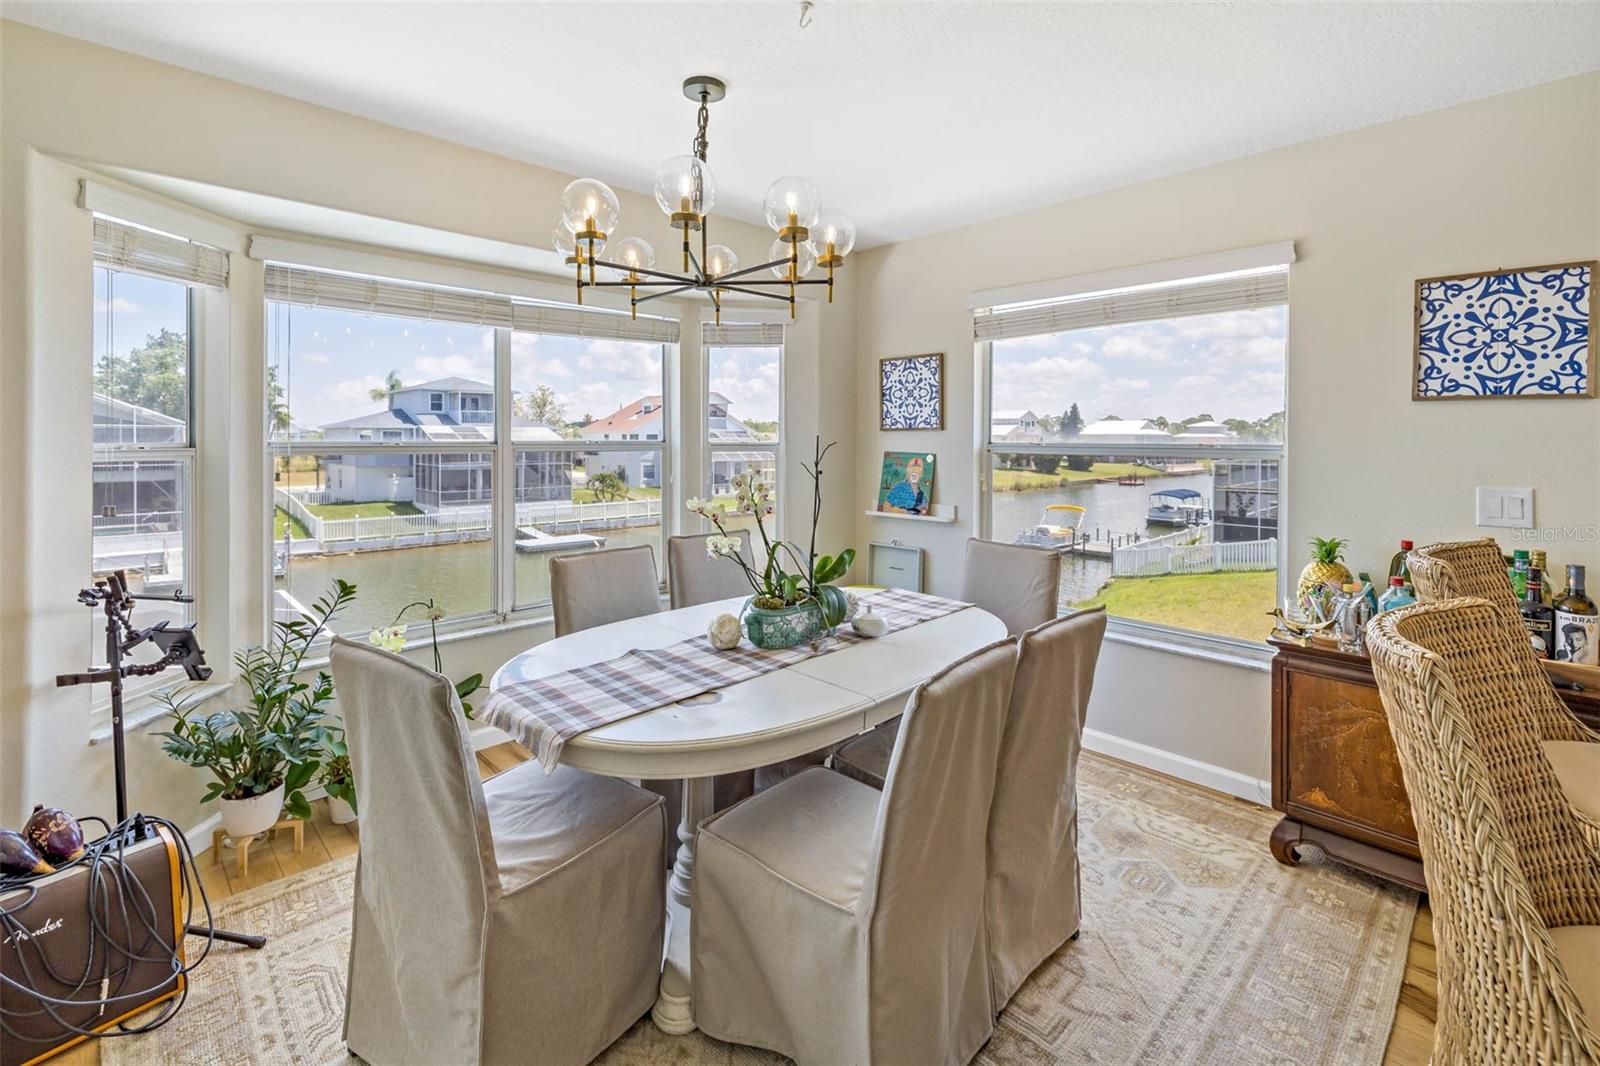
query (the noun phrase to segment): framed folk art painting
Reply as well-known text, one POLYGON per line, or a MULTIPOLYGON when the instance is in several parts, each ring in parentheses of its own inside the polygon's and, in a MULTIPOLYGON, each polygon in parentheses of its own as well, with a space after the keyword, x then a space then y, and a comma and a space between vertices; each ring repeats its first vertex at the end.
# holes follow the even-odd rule
POLYGON ((942 430, 943 384, 943 353, 908 356, 880 359, 880 429, 885 430, 942 430))
POLYGON ((1423 279, 1416 281, 1413 399, 1560 398, 1597 396, 1595 340, 1597 260, 1423 279))

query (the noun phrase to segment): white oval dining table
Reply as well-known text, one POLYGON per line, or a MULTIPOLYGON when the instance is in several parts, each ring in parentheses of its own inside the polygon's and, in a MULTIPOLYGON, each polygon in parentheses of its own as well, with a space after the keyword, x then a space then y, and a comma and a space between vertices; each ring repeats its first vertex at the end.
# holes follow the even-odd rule
MULTIPOLYGON (((710 693, 644 712, 570 738, 561 750, 561 762, 589 772, 632 779, 681 779, 683 783, 678 852, 669 882, 667 936, 659 994, 651 1018, 664 1032, 681 1035, 695 1029, 689 969, 689 910, 692 893, 696 828, 713 810, 712 776, 770 765, 842 742, 901 713, 914 687, 964 655, 1006 636, 1000 619, 973 606, 906 629, 820 654, 801 662, 710 693)), ((490 690, 609 660, 635 649, 655 649, 704 633, 716 615, 739 612, 743 596, 616 622, 549 640, 510 659, 491 677, 490 690)), ((874 590, 857 588, 865 598, 874 590)))

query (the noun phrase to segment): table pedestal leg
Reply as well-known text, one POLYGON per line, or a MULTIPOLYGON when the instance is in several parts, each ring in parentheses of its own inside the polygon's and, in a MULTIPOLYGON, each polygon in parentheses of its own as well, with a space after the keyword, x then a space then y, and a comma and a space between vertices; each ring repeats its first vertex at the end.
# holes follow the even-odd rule
POLYGON ((690 974, 690 910, 695 852, 695 834, 700 822, 711 813, 714 801, 713 778, 684 779, 681 817, 678 833, 680 845, 669 882, 667 897, 667 939, 658 999, 652 1010, 652 1019, 663 1032, 674 1035, 684 1035, 694 1030, 690 974))

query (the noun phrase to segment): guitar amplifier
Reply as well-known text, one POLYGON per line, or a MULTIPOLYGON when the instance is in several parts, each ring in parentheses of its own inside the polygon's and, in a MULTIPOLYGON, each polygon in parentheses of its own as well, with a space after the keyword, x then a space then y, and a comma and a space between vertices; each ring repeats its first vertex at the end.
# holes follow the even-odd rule
POLYGON ((148 839, 125 847, 120 864, 108 855, 97 874, 83 862, 0 895, 0 907, 10 918, 0 926, 0 971, 7 980, 0 983, 0 1066, 24 1066, 41 1061, 88 1038, 61 1024, 98 1032, 182 993, 186 977, 174 972, 173 955, 182 960, 184 930, 180 857, 172 837, 159 825, 148 839), (48 1005, 28 990, 71 1003, 48 1005))

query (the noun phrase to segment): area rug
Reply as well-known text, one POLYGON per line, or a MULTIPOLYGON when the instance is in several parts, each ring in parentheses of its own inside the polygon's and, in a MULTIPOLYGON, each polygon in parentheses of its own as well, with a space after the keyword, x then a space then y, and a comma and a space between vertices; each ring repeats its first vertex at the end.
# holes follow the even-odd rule
MULTIPOLYGON (((1041 966, 1002 1015, 997 1032, 976 1061, 997 1066, 1038 1063, 1356 1064, 1381 1063, 1400 985, 1417 896, 1332 864, 1283 867, 1270 858, 1266 844, 1275 813, 1086 753, 1080 771, 1084 912, 1082 935, 1041 966)), ((264 1063, 321 1066, 349 1063, 340 1034, 354 860, 352 856, 221 901, 218 925, 269 932, 269 947, 259 952, 219 946, 195 977, 188 1005, 171 1024, 147 1036, 104 1041, 101 1060, 109 1066, 264 1063)), ((645 1018, 597 1060, 609 1066, 782 1062, 774 1055, 705 1038, 666 1036, 645 1018)))

